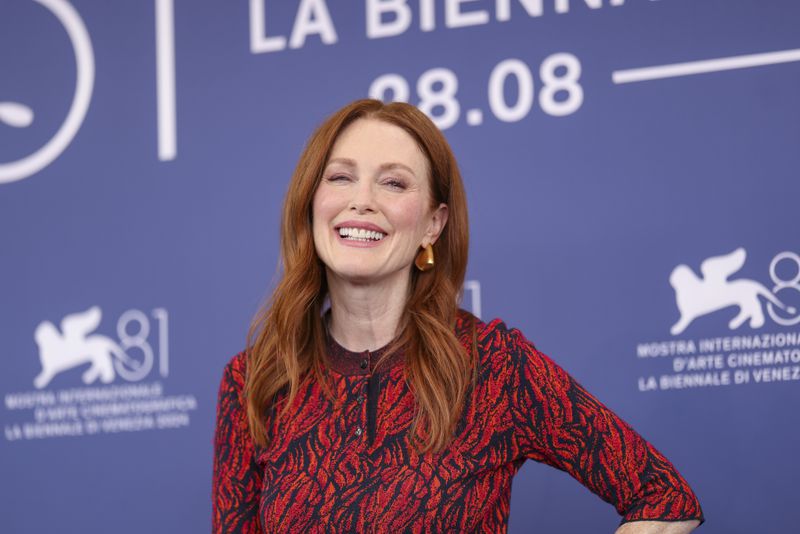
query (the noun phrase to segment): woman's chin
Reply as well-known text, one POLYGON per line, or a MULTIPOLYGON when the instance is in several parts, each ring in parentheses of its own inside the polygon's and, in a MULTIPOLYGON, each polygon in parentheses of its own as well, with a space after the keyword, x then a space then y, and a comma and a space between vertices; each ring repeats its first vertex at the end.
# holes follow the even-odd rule
POLYGON ((379 282, 382 278, 378 272, 368 270, 361 268, 356 269, 342 270, 337 273, 337 277, 346 282, 357 285, 367 285, 379 282))
POLYGON ((399 272, 388 273, 379 268, 372 268, 368 265, 361 264, 359 265, 353 265, 341 266, 336 269, 329 269, 336 278, 349 284, 363 286, 384 283, 395 276, 398 280, 402 279, 399 272))

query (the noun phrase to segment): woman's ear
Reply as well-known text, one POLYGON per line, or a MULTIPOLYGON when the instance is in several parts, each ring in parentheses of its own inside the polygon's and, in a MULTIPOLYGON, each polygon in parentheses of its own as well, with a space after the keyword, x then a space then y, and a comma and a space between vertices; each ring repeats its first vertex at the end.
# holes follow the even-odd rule
POLYGON ((448 217, 448 206, 444 203, 440 203, 438 207, 433 211, 429 225, 425 235, 425 239, 422 245, 431 244, 435 243, 438 238, 445 227, 448 217))

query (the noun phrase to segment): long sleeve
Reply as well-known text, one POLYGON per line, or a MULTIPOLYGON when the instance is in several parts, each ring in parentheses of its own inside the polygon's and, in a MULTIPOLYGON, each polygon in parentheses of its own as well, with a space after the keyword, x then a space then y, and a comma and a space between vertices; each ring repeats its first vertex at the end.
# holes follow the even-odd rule
POLYGON ((623 518, 621 523, 640 520, 671 521, 696 519, 704 522, 701 508, 695 495, 685 480, 665 457, 618 416, 595 398, 567 373, 547 356, 541 353, 516 330, 510 330, 507 341, 511 368, 509 374, 510 414, 520 448, 525 457, 551 465, 568 473, 604 500, 612 504, 623 518))
POLYGON ((244 354, 239 354, 231 360, 225 368, 219 389, 214 447, 214 457, 212 499, 212 533, 217 534, 229 533, 254 534, 260 532, 258 511, 260 494, 262 485, 262 474, 257 466, 255 448, 248 429, 243 393, 245 360, 244 354))

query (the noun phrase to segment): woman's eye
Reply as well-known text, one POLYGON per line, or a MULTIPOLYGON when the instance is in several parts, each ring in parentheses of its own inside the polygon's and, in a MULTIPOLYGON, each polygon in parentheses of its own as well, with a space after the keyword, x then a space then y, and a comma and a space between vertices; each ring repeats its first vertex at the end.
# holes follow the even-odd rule
POLYGON ((336 174, 338 175, 333 175, 329 177, 328 176, 328 181, 335 182, 343 182, 349 180, 349 177, 345 175, 340 175, 336 174))
POLYGON ((405 189, 406 187, 404 182, 400 180, 396 179, 388 179, 384 181, 384 184, 392 188, 397 189, 405 189))

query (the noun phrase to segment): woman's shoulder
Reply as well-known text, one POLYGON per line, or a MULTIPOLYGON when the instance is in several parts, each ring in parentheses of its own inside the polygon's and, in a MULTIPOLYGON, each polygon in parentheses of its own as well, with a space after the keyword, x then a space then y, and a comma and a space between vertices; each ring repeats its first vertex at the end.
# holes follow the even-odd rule
POLYGON ((223 369, 220 391, 225 390, 231 392, 235 392, 240 395, 243 392, 245 381, 247 362, 247 352, 243 350, 230 358, 223 369))
POLYGON ((518 328, 509 328, 502 319, 496 318, 487 323, 476 318, 471 320, 472 314, 464 313, 469 315, 461 315, 461 332, 459 338, 467 350, 476 349, 480 374, 487 380, 499 381, 514 385, 511 389, 515 390, 522 383, 550 390, 557 388, 567 388, 571 378, 557 362, 537 348, 518 328))
POLYGON ((531 350, 536 351, 535 345, 516 328, 509 328, 501 318, 495 318, 487 323, 465 310, 459 309, 457 315, 455 332, 458 337, 466 347, 476 346, 479 353, 484 356, 508 356, 531 350))

